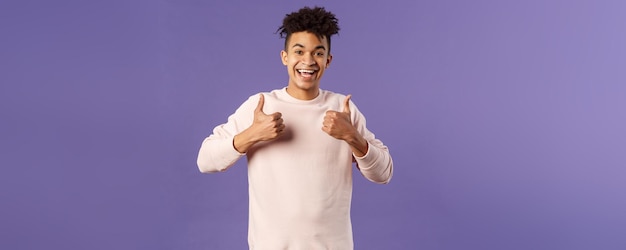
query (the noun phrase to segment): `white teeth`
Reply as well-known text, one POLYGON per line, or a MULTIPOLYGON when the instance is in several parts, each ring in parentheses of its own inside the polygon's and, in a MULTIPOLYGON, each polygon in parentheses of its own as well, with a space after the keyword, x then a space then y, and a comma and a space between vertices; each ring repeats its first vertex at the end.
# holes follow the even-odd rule
POLYGON ((314 70, 309 70, 301 69, 299 70, 298 71, 298 72, 303 73, 307 73, 311 74, 314 73, 314 70))

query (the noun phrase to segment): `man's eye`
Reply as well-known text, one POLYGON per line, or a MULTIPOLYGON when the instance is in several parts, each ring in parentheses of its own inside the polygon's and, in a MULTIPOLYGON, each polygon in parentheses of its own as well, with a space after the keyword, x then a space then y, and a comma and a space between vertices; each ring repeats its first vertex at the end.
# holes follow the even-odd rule
POLYGON ((303 52, 298 50, 293 53, 300 55, 304 53, 303 52))
POLYGON ((322 52, 318 52, 317 51, 316 56, 324 56, 324 53, 322 52))

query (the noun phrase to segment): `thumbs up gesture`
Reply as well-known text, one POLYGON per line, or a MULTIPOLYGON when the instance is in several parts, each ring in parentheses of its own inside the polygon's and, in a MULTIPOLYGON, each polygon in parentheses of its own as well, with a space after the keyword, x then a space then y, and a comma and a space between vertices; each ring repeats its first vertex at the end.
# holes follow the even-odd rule
POLYGON ((322 130, 331 136, 337 139, 343 140, 347 140, 356 133, 356 129, 351 122, 351 115, 349 105, 351 95, 347 95, 344 101, 344 107, 342 112, 330 110, 326 111, 325 117, 324 118, 322 130))
POLYGON ((233 145, 236 150, 241 153, 247 152, 248 149, 256 143, 262 141, 269 141, 278 138, 283 133, 285 126, 283 123, 282 114, 278 112, 270 114, 266 114, 263 112, 264 102, 264 95, 260 93, 259 101, 257 106, 254 111, 252 125, 234 137, 233 145))
POLYGON ((278 137, 283 131, 285 127, 283 123, 282 114, 278 112, 273 113, 268 115, 263 112, 264 100, 264 95, 261 93, 258 104, 254 112, 254 118, 253 123, 251 126, 257 136, 257 140, 261 141, 265 141, 274 139, 278 137))

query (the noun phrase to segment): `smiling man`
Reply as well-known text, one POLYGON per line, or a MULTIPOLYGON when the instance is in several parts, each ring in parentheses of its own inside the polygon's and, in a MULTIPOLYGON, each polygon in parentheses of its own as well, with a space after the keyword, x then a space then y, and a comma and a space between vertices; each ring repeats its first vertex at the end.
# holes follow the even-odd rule
POLYGON ((339 29, 335 15, 320 7, 310 8, 306 7, 287 15, 278 31, 285 40, 285 48, 280 54, 282 62, 287 68, 289 83, 283 88, 250 96, 229 118, 227 122, 214 128, 213 133, 202 142, 197 161, 200 172, 208 173, 225 171, 245 154, 248 162, 249 202, 249 217, 248 240, 250 249, 260 250, 291 249, 354 249, 350 213, 352 190, 352 163, 356 161, 356 169, 367 179, 376 183, 389 183, 393 172, 393 163, 387 147, 366 128, 365 118, 350 99, 352 97, 320 89, 320 80, 331 62, 331 36, 337 34, 339 29))

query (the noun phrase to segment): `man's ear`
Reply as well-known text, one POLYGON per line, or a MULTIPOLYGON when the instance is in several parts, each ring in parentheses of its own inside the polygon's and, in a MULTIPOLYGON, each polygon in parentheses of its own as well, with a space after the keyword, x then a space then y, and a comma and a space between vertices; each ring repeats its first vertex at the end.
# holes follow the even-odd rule
POLYGON ((283 65, 287 66, 287 52, 285 50, 281 50, 280 54, 282 63, 283 63, 283 65))
POLYGON ((328 68, 331 62, 333 57, 332 54, 329 54, 327 60, 326 64, 326 68, 328 68))

